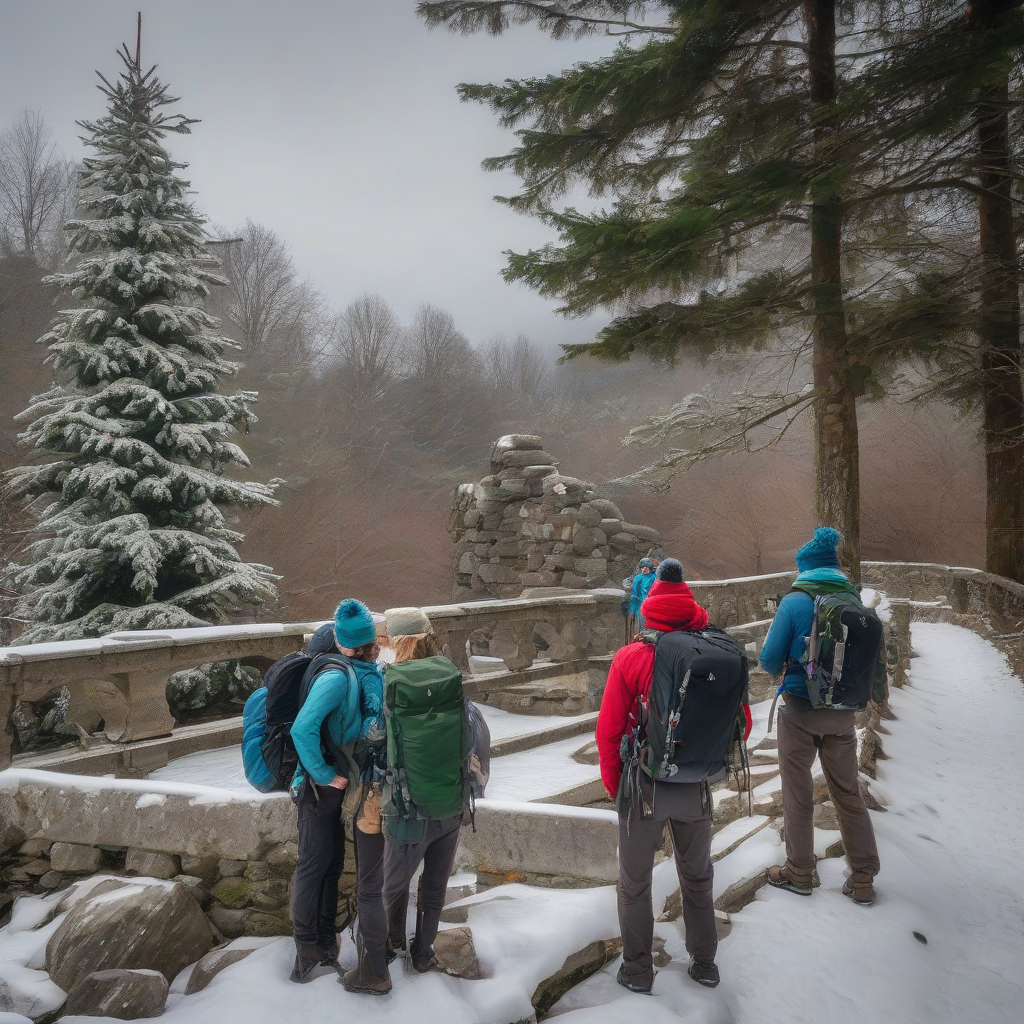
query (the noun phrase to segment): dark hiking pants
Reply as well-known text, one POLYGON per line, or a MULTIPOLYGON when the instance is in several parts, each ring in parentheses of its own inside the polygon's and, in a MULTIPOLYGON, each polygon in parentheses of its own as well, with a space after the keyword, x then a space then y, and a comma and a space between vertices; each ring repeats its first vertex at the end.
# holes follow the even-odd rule
POLYGON ((291 910, 295 942, 328 948, 336 936, 336 928, 339 878, 344 865, 345 833, 342 812, 343 791, 327 786, 317 786, 308 779, 301 787, 298 803, 298 857, 293 877, 291 910))
POLYGON ((409 890, 412 878, 421 862, 423 866, 417 904, 417 927, 411 953, 416 958, 427 957, 436 936, 460 837, 461 815, 453 818, 426 822, 424 838, 419 843, 403 845, 387 842, 384 857, 384 899, 391 947, 397 949, 405 946, 409 890))
POLYGON ((852 871, 873 877, 880 868, 873 827, 860 788, 854 710, 799 709, 799 702, 787 698, 778 715, 778 740, 788 872, 793 882, 810 886, 815 862, 813 848, 813 791, 812 768, 815 756, 820 756, 822 767, 835 810, 848 862, 852 871))
POLYGON ((711 807, 708 792, 703 783, 651 782, 642 776, 640 782, 646 802, 653 805, 653 816, 642 821, 635 807, 628 823, 622 811, 619 816, 619 877, 617 889, 618 915, 623 944, 623 966, 626 979, 632 984, 649 988, 654 978, 652 956, 654 921, 651 887, 655 854, 662 844, 665 825, 669 826, 681 891, 687 953, 700 962, 713 962, 718 947, 713 897, 713 869, 711 861, 711 807))
POLYGON ((358 872, 358 941, 375 978, 382 979, 387 971, 386 943, 388 931, 383 899, 385 839, 382 832, 367 834, 356 827, 354 831, 358 872))

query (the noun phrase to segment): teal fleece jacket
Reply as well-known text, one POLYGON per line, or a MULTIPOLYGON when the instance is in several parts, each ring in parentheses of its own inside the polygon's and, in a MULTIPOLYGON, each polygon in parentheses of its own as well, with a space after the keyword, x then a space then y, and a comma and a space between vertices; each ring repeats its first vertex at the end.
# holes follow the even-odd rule
POLYGON ((349 662, 346 670, 328 669, 317 677, 289 732, 299 757, 299 764, 293 785, 300 782, 304 773, 319 785, 329 785, 340 771, 326 762, 321 743, 321 726, 326 721, 331 738, 338 747, 353 743, 365 735, 376 723, 382 711, 383 697, 383 674, 379 666, 361 662, 349 662))
MULTIPOLYGON (((801 663, 806 651, 806 642, 813 624, 814 600, 809 593, 796 589, 783 597, 761 649, 759 660, 762 667, 771 675, 778 675, 787 661, 793 662, 782 683, 782 691, 801 697, 807 697, 807 674, 801 663)), ((793 584, 798 588, 801 584, 814 585, 822 589, 859 591, 839 570, 824 568, 801 573, 793 584)))

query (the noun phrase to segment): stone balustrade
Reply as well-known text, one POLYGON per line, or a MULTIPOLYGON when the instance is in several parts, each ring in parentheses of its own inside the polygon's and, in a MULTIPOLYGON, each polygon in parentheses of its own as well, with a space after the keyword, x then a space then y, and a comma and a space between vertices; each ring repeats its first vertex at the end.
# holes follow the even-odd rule
MULTIPOLYGON (((299 648, 318 622, 300 622, 109 634, 99 639, 0 648, 0 722, 7 723, 16 701, 39 701, 61 686, 70 692, 68 717, 84 734, 95 733, 100 725, 107 740, 119 745, 170 735, 175 725, 165 698, 166 680, 172 673, 206 663, 235 659, 264 670, 276 659, 299 648)), ((448 604, 425 608, 447 653, 469 678, 469 654, 484 654, 500 658, 510 673, 521 673, 539 660, 570 666, 578 674, 615 651, 625 640, 619 589, 600 589, 576 592, 552 590, 521 598, 448 604)), ((1024 586, 975 570, 927 564, 864 562, 864 582, 897 597, 918 602, 942 595, 955 613, 984 615, 1007 624, 1024 620, 1024 586)), ((761 625, 773 615, 780 597, 791 587, 794 572, 722 581, 694 581, 691 585, 698 601, 708 608, 712 621, 724 628, 746 624, 761 625)), ((0 727, 0 770, 11 763, 11 730, 0 727)))

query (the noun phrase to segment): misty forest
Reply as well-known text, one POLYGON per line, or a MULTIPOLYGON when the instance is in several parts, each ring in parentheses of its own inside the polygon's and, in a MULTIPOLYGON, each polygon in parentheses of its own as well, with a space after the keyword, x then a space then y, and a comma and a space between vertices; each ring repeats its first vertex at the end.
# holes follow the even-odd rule
MULTIPOLYGON (((736 13, 690 24, 686 4, 600 4, 597 22, 499 4, 420 4, 430 26, 497 31, 519 17, 568 40, 645 9, 611 56, 547 79, 461 87, 463 99, 488 105, 519 136, 513 151, 490 162, 520 175, 523 192, 501 201, 549 223, 562 242, 510 258, 505 276, 558 298, 566 315, 605 308, 609 324, 592 343, 561 352, 509 325, 490 337, 466 337, 455 312, 426 302, 404 322, 384 295, 351 286, 351 302, 339 309, 293 263, 286 224, 266 224, 257 208, 243 224, 209 224, 180 174, 182 205, 192 204, 188 259, 202 265, 202 287, 190 288, 225 339, 217 386, 249 397, 229 417, 246 460, 215 460, 227 479, 264 484, 258 501, 225 484, 226 520, 247 563, 269 566, 280 579, 244 588, 198 617, 295 618, 325 613, 339 587, 355 590, 379 607, 409 598, 428 604, 451 596, 447 517, 453 487, 480 476, 493 440, 506 433, 539 433, 566 472, 596 482, 636 521, 651 524, 698 578, 778 572, 814 521, 839 524, 867 558, 985 565, 1021 579, 1020 549, 985 536, 1020 529, 1019 271, 999 263, 1004 229, 1016 246, 1018 108, 1005 99, 1015 87, 1016 26, 991 30, 979 4, 972 21, 955 20, 955 4, 852 5, 818 41, 795 43, 796 5, 741 5, 736 13), (821 98, 805 95, 808 47, 821 46, 821 98), (560 200, 574 188, 585 202, 579 211, 560 200), (1014 486, 996 487, 992 473, 1007 473, 1014 486), (839 454, 814 459, 840 436, 839 454), (688 69, 666 94, 676 64, 688 69)), ((28 108, 0 133, 0 461, 15 484, 3 502, 3 561, 15 565, 37 560, 48 507, 17 469, 55 450, 30 429, 34 395, 84 393, 97 384, 68 353, 55 310, 110 307, 111 297, 82 287, 82 265, 95 281, 97 253, 116 244, 88 224, 112 214, 95 198, 101 185, 94 157, 77 164, 57 147, 44 113, 28 108)), ((23 603, 42 577, 22 574, 5 582, 4 635, 14 638, 37 620, 56 624, 81 615, 23 603)), ((133 69, 128 54, 119 89, 157 88, 148 67, 133 69)), ((153 122, 153 144, 189 123, 153 122)), ((182 112, 202 118, 182 81, 182 112)), ((106 129, 82 124, 89 145, 106 129)))

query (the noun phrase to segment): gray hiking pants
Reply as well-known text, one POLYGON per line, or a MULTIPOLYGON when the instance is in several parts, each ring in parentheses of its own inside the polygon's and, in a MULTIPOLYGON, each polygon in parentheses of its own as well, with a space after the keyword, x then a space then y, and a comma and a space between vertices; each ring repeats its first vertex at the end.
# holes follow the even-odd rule
POLYGON ((384 857, 384 905, 388 923, 388 938, 393 949, 400 949, 405 947, 409 891, 412 878, 421 863, 423 867, 417 903, 417 929, 410 953, 417 958, 427 956, 436 936, 460 837, 462 815, 450 819, 426 821, 424 838, 418 843, 401 845, 386 841, 384 857))
POLYGON ((848 862, 853 872, 873 877, 879 872, 879 860, 872 823, 860 790, 854 710, 800 709, 800 703, 787 695, 778 715, 778 741, 788 873, 795 883, 810 885, 815 862, 813 848, 813 784, 811 772, 815 756, 819 756, 834 807, 848 862))
POLYGON ((717 931, 714 913, 713 868, 711 861, 711 806, 704 783, 651 782, 641 775, 640 783, 646 801, 653 804, 653 816, 645 820, 640 819, 638 810, 634 809, 628 827, 623 811, 619 816, 619 877, 617 889, 618 915, 623 944, 623 966, 626 979, 633 984, 649 988, 654 978, 652 955, 654 923, 651 887, 655 854, 662 844, 665 825, 669 826, 682 897, 682 907, 687 952, 700 962, 713 962, 717 951, 717 931))

